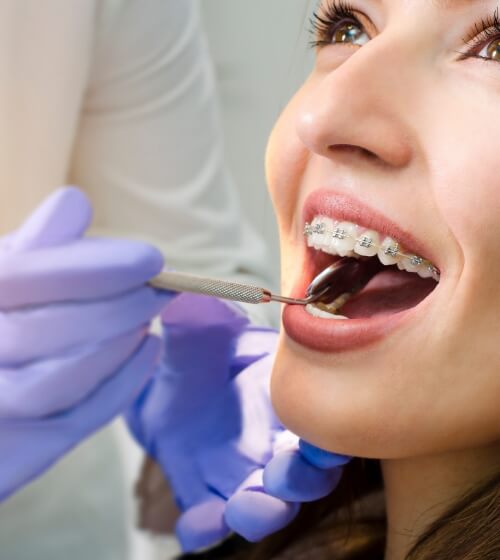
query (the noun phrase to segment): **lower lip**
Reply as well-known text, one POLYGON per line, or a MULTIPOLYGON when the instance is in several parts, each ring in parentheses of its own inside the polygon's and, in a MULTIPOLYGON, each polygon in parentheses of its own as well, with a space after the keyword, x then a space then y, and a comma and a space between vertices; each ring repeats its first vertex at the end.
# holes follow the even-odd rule
POLYGON ((283 326, 289 337, 297 343, 314 350, 322 352, 337 352, 360 349, 378 342, 385 338, 404 323, 411 319, 424 302, 420 302, 416 307, 397 313, 369 318, 340 320, 314 317, 306 311, 305 307, 300 305, 286 305, 283 314, 283 326))

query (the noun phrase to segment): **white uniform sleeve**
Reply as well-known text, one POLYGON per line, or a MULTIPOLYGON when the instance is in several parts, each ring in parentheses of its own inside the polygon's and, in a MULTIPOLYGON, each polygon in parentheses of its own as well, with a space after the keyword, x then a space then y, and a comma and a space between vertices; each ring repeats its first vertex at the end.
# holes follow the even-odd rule
MULTIPOLYGON (((80 186, 89 194, 95 209, 93 233, 137 238, 151 242, 163 251, 168 265, 176 269, 267 286, 271 284, 265 243, 242 218, 237 193, 224 166, 224 156, 214 80, 207 47, 201 31, 198 11, 193 0, 150 0, 143 2, 132 0, 110 0, 101 3, 96 30, 94 57, 88 90, 83 101, 82 116, 77 136, 70 173, 71 181, 80 186)), ((247 307, 253 319, 268 324, 278 309, 265 305, 247 307)))

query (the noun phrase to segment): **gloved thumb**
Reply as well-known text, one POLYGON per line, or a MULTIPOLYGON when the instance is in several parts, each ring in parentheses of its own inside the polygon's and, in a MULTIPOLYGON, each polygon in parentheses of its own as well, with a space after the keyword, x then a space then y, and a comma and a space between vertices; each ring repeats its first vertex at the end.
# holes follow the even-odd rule
MULTIPOLYGON (((342 471, 339 467, 331 467, 327 469, 319 468, 309 463, 298 450, 288 450, 276 454, 266 466, 263 475, 263 485, 266 492, 275 497, 288 502, 309 502, 318 500, 330 494, 336 487, 340 479, 342 471)), ((338 463, 343 464, 340 459, 338 463)))
POLYGON ((228 500, 225 511, 225 522, 233 531, 251 542, 257 542, 289 525, 300 511, 300 502, 288 502, 267 493, 263 486, 263 469, 256 469, 246 480, 234 494, 228 500))
POLYGON ((63 187, 53 193, 33 212, 13 235, 9 236, 7 247, 10 252, 23 252, 68 243, 82 236, 90 224, 92 217, 92 208, 86 195, 76 187, 63 187))
POLYGON ((179 517, 176 526, 176 535, 181 545, 183 552, 187 553, 213 546, 220 542, 227 537, 231 530, 225 522, 224 513, 226 502, 223 498, 214 496, 205 501, 190 508, 179 517))
POLYGON ((331 452, 325 450, 317 447, 309 443, 302 439, 299 439, 299 449, 302 456, 312 465, 320 469, 328 469, 340 467, 348 463, 353 458, 351 457, 331 452))
POLYGON ((295 502, 306 502, 315 501, 331 493, 338 484, 342 471, 341 467, 350 461, 351 457, 326 451, 298 438, 292 433, 285 430, 277 436, 274 445, 274 455, 264 468, 263 477, 263 485, 266 492, 271 495, 286 501, 295 502))

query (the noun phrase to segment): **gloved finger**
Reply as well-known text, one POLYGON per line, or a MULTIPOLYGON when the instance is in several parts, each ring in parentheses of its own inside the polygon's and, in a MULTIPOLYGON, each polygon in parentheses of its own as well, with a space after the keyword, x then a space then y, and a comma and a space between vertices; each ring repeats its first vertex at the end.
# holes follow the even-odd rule
POLYGON ((297 515, 300 509, 300 503, 288 502, 267 494, 257 479, 262 478, 262 470, 258 470, 252 477, 257 480, 255 485, 250 484, 250 479, 228 500, 225 511, 225 522, 233 531, 251 542, 257 542, 289 525, 297 515))
POLYGON ((301 454, 298 450, 290 450, 277 453, 266 466, 263 475, 264 490, 268 493, 285 501, 304 502, 315 501, 330 494, 336 488, 341 476, 341 468, 320 469, 310 464, 301 454))
POLYGON ((225 522, 224 513, 226 505, 226 501, 214 495, 201 503, 190 508, 181 515, 176 524, 176 535, 184 553, 193 552, 197 550, 215 545, 228 536, 231 530, 225 522))
POLYGON ((168 328, 177 329, 181 331, 186 327, 189 331, 197 329, 202 330, 216 328, 233 329, 235 334, 240 334, 249 323, 244 311, 239 306, 235 305, 231 302, 223 301, 216 298, 194 293, 183 293, 173 302, 166 308, 162 314, 162 322, 168 328))
MULTIPOLYGON (((233 440, 222 444, 206 445, 200 448, 196 455, 196 459, 203 481, 211 488, 227 499, 235 492, 244 480, 254 472, 256 468, 260 467, 263 463, 258 463, 241 449, 238 441, 233 440)), ((259 456, 261 444, 257 440, 255 453, 259 456)), ((254 439, 261 439, 257 428, 254 434, 254 439)), ((247 439, 251 439, 250 435, 247 439)))
POLYGON ((206 423, 207 435, 204 439, 204 445, 197 450, 196 459, 204 480, 222 495, 228 498, 254 470, 265 465, 273 455, 274 443, 281 433, 279 421, 270 405, 269 382, 274 356, 270 355, 260 359, 248 367, 234 379, 232 383, 219 392, 220 401, 213 400, 212 412, 210 418, 210 424, 206 423))
POLYGON ((82 304, 61 304, 12 312, 0 313, 0 363, 12 367, 22 365, 29 361, 36 360, 60 354, 73 348, 116 337, 146 324, 159 313, 171 296, 164 293, 157 292, 151 288, 141 288, 112 299, 100 300, 82 304))
POLYGON ((329 469, 342 466, 350 462, 353 457, 338 454, 327 451, 317 447, 301 439, 299 441, 299 448, 300 452, 311 465, 321 469, 329 469))
MULTIPOLYGON (((71 424, 79 429, 82 436, 86 436, 124 412, 127 408, 140 393, 154 373, 158 366, 162 351, 162 342, 160 338, 154 335, 148 335, 136 352, 117 373, 107 380, 84 401, 69 413, 71 424)), ((61 419, 64 423, 65 413, 61 413, 61 419)))
POLYGON ((9 240, 8 246, 10 251, 21 252, 67 243, 80 237, 85 232, 89 225, 92 217, 92 211, 90 203, 86 195, 74 186, 59 189, 50 195, 28 218, 9 240))
POLYGON ((147 328, 142 327, 129 333, 96 344, 92 344, 60 356, 46 360, 33 362, 22 368, 0 368, 0 418, 22 419, 41 417, 59 412, 75 405, 86 398, 94 389, 121 367, 134 353, 147 335, 147 328))
MULTIPOLYGON (((179 413, 182 413, 182 407, 191 404, 189 396, 180 398, 175 393, 169 392, 167 387, 164 394, 158 395, 157 384, 163 389, 159 373, 163 367, 163 358, 155 372, 140 394, 124 412, 129 429, 138 442, 160 467, 170 487, 174 490, 178 507, 184 511, 206 500, 212 495, 208 493, 207 485, 200 475, 198 464, 195 459, 199 444, 188 423, 184 421, 179 421, 179 413)), ((192 414, 201 416, 196 407, 192 409, 192 414)))
MULTIPOLYGON (((260 464, 254 458, 261 459, 265 453, 267 461, 271 455, 271 436, 268 426, 260 427, 251 422, 243 431, 246 435, 240 437, 238 401, 237 396, 231 402, 225 399, 212 402, 217 413, 214 417, 212 410, 207 412, 195 405, 190 414, 199 416, 201 420, 194 425, 181 420, 185 414, 185 407, 193 405, 193 395, 188 392, 183 395, 176 393, 171 386, 165 384, 159 374, 155 376, 143 393, 126 413, 129 428, 140 443, 160 464, 178 498, 179 505, 184 510, 205 500, 206 488, 210 488, 221 497, 228 498, 260 464)), ((258 419, 258 412, 254 407, 258 419)))
POLYGON ((84 439, 120 414, 141 390, 156 368, 161 352, 161 341, 156 337, 149 335, 131 359, 117 372, 99 387, 83 402, 73 409, 52 417, 38 420, 16 421, 0 420, 0 455, 2 459, 0 466, 0 501, 31 480, 38 476, 84 439))
POLYGON ((195 294, 180 294, 163 310, 162 319, 165 335, 165 354, 169 375, 182 377, 182 381, 191 391, 195 389, 198 394, 204 395, 207 401, 219 392, 220 388, 226 385, 232 376, 230 366, 234 351, 235 340, 249 322, 241 310, 227 305, 214 298, 195 294))
MULTIPOLYGON (((157 439, 155 441, 153 433, 153 444, 152 455, 156 457, 169 483, 170 487, 174 490, 176 497, 176 501, 181 511, 185 511, 205 501, 214 495, 209 491, 206 483, 200 475, 197 464, 194 460, 196 445, 188 446, 181 448, 171 442, 165 443, 161 441, 157 442, 158 436, 158 432, 156 432, 157 439)), ((181 427, 176 426, 176 430, 183 436, 181 427)), ((175 439, 176 434, 170 432, 171 439, 175 439)))
POLYGON ((115 239, 86 238, 61 246, 41 249, 28 254, 0 254, 0 308, 6 310, 33 305, 104 298, 114 296, 141 286, 160 272, 163 266, 163 258, 160 252, 150 245, 138 242, 115 239))
POLYGON ((258 360, 268 355, 276 352, 279 334, 276 330, 252 325, 249 325, 238 339, 236 346, 235 354, 231 365, 233 377, 258 360))
POLYGON ((297 435, 290 431, 282 428, 276 431, 273 440, 273 450, 272 457, 282 451, 297 450, 299 447, 299 438, 297 435))

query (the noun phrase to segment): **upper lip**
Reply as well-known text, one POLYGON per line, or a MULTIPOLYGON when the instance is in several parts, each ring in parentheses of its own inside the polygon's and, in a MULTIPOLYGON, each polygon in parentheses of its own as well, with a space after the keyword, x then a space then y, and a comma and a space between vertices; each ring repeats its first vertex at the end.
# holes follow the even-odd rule
POLYGON ((303 214, 304 224, 313 220, 317 216, 324 216, 341 221, 348 221, 369 229, 373 230, 390 237, 403 246, 405 250, 428 260, 440 269, 438 261, 432 250, 402 227, 378 211, 371 208, 354 197, 328 189, 319 189, 310 194, 304 203, 303 214))

